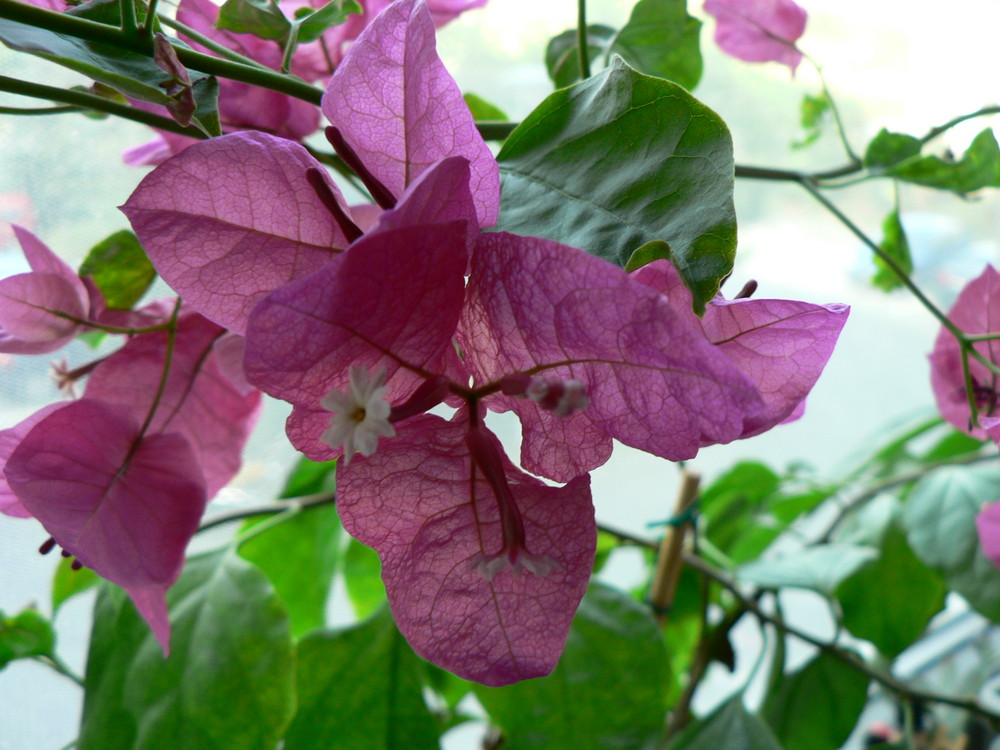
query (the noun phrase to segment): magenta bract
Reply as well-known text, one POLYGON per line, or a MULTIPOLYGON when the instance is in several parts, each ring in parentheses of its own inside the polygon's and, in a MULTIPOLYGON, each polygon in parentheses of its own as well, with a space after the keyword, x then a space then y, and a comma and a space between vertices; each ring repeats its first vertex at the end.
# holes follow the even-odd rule
MULTIPOLYGON (((990 418, 1000 417, 1000 378, 981 363, 970 357, 968 363, 979 426, 975 426, 965 383, 961 349, 955 337, 942 327, 930 357, 932 387, 938 407, 943 417, 957 429, 980 439, 991 437, 1000 430, 990 418)), ((967 334, 1000 334, 1000 275, 990 264, 979 277, 964 286, 947 317, 961 330, 967 334)), ((974 343, 975 349, 994 365, 1000 366, 1000 339, 974 343)))
MULTIPOLYGON (((212 321, 241 334, 251 309, 261 298, 289 280, 302 277, 321 267, 350 243, 306 180, 307 168, 323 169, 299 144, 259 133, 237 133, 196 144, 149 173, 122 208, 160 275, 192 306, 212 321)), ((328 180, 332 193, 343 203, 338 188, 328 180)))
POLYGON ((379 551, 388 595, 397 624, 419 654, 458 675, 494 686, 548 674, 559 660, 575 610, 589 581, 597 538, 587 476, 578 477, 564 487, 549 487, 504 462, 506 476, 524 523, 527 547, 533 555, 550 557, 554 566, 542 576, 507 566, 487 580, 477 566, 477 559, 499 553, 504 544, 497 498, 477 466, 472 463, 465 442, 467 427, 462 419, 450 422, 425 414, 403 424, 399 437, 389 439, 370 459, 359 459, 338 475, 338 510, 349 533, 379 551))
POLYGON ((437 56, 433 22, 422 0, 398 0, 381 13, 359 37, 333 75, 322 103, 324 115, 337 127, 367 167, 398 199, 409 184, 433 164, 448 156, 464 156, 470 161, 470 188, 482 228, 495 224, 499 209, 499 170, 495 159, 478 131, 460 90, 437 56))
POLYGON ((715 41, 724 52, 744 61, 755 62, 775 61, 789 66, 794 73, 803 56, 794 45, 805 30, 807 13, 792 0, 706 0, 703 10, 716 18, 715 41))

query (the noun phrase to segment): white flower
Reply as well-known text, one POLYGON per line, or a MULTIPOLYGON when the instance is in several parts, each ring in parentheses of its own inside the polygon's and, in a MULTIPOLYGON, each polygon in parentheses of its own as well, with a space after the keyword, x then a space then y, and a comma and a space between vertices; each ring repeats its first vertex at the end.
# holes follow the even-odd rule
POLYGON ((379 436, 391 437, 397 434, 388 420, 392 406, 384 399, 387 388, 385 384, 386 371, 383 367, 373 376, 364 368, 352 367, 350 371, 350 384, 347 394, 334 389, 321 400, 324 409, 333 412, 329 427, 321 436, 321 440, 334 448, 344 445, 343 465, 347 466, 355 452, 360 452, 365 456, 371 456, 376 450, 379 436))

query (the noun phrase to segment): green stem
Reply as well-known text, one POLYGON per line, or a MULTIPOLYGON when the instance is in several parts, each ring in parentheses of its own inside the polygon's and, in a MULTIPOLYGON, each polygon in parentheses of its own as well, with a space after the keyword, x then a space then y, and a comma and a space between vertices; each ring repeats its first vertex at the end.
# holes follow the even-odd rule
POLYGON ((68 113, 76 113, 84 111, 82 107, 68 105, 62 106, 30 108, 6 107, 0 107, 0 115, 8 115, 29 116, 46 115, 68 113))
POLYGON ((152 423, 167 385, 176 343, 177 321, 181 306, 181 299, 177 298, 167 329, 168 337, 162 374, 155 394, 144 422, 139 432, 139 440, 143 437, 152 423))
POLYGON ((41 99, 60 102, 84 109, 103 112, 166 131, 201 139, 206 136, 195 127, 183 127, 173 119, 140 110, 103 97, 80 91, 59 88, 12 78, 0 75, 0 91, 41 99))
POLYGON ((823 94, 830 106, 830 110, 833 116, 840 140, 849 159, 854 163, 861 164, 861 161, 850 144, 840 112, 835 100, 832 95, 822 71, 822 67, 813 59, 809 56, 803 53, 803 57, 813 66, 819 78, 823 94))
POLYGON ((578 15, 577 24, 577 38, 579 70, 581 79, 586 79, 590 77, 590 69, 589 52, 587 35, 586 0, 577 0, 578 15))
POLYGON ((336 503, 335 493, 324 492, 257 505, 244 507, 228 512, 218 514, 202 522, 198 529, 198 533, 230 523, 264 515, 283 514, 292 506, 304 511, 310 508, 336 503))
POLYGON ((149 0, 144 22, 139 31, 140 36, 147 39, 151 37, 154 26, 157 20, 157 10, 158 0, 149 0))
POLYGON ((85 684, 83 678, 78 675, 71 669, 56 655, 53 654, 48 656, 39 656, 31 657, 35 660, 46 665, 58 673, 66 677, 82 688, 85 684))
POLYGON ((942 125, 933 128, 926 134, 918 140, 923 145, 952 128, 963 122, 980 117, 996 114, 1000 114, 1000 106, 996 105, 993 105, 984 107, 977 111, 956 117, 942 125))
MULTIPOLYGON (((17 0, 0 0, 0 18, 5 18, 21 23, 93 42, 106 44, 152 57, 152 49, 147 40, 125 35, 119 28, 78 17, 52 11, 17 0)), ((252 66, 198 52, 185 47, 175 46, 179 61, 188 68, 210 74, 259 86, 295 97, 317 105, 321 103, 323 91, 292 75, 288 75, 257 66, 252 66)))
POLYGON ((125 35, 132 37, 137 36, 138 27, 133 0, 119 0, 119 4, 121 21, 121 32, 125 35))
POLYGON ((292 23, 285 46, 281 67, 281 73, 288 73, 291 68, 293 55, 298 45, 298 39, 300 27, 299 23, 292 23))
POLYGON ((206 36, 189 26, 177 20, 161 14, 159 18, 160 23, 182 34, 190 39, 220 56, 235 62, 269 71, 271 69, 256 61, 224 46, 218 42, 206 36))

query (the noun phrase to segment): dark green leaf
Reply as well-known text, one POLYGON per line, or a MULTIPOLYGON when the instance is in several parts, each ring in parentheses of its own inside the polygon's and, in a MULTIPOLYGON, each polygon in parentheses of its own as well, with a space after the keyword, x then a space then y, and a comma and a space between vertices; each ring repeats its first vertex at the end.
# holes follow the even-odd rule
POLYGON ((551 675, 500 688, 475 687, 476 694, 492 720, 505 732, 505 750, 524 750, 530 748, 642 748, 655 741, 662 732, 666 705, 665 698, 669 675, 668 657, 660 633, 648 610, 622 593, 595 583, 590 587, 574 620, 563 657, 551 675))
POLYGON ((167 594, 173 629, 170 657, 166 659, 150 631, 122 590, 106 585, 98 597, 86 676, 86 695, 78 750, 161 750, 165 748, 204 748, 214 750, 273 750, 295 711, 294 654, 287 616, 264 574, 228 550, 190 559, 182 576, 167 594))
MULTIPOLYGON (((342 530, 335 506, 331 504, 307 509, 279 524, 249 539, 239 547, 239 554, 262 570, 269 579, 284 603, 291 621, 292 635, 296 638, 324 625, 326 604, 339 562, 342 530)), ((270 519, 247 520, 244 530, 270 519)))
POLYGON ((285 737, 285 750, 422 750, 438 747, 438 733, 434 719, 424 703, 419 677, 421 664, 396 628, 387 607, 370 620, 345 630, 314 633, 301 640, 298 650, 298 682, 299 710, 285 737))
POLYGON ((503 197, 498 228, 529 235, 538 235, 579 247, 624 267, 635 249, 655 239, 668 243, 672 259, 694 296, 694 309, 700 313, 732 266, 737 236, 732 198, 734 171, 731 136, 720 118, 676 84, 639 74, 616 56, 608 69, 582 83, 553 93, 509 136, 498 157, 503 181, 503 197))
POLYGON ((987 187, 1000 187, 1000 147, 991 129, 986 129, 976 136, 961 159, 957 160, 950 156, 913 156, 886 169, 884 174, 915 184, 953 191, 960 194, 965 194, 987 187))
MULTIPOLYGON (((908 275, 912 272, 913 268, 907 236, 900 219, 898 207, 888 215, 883 224, 883 238, 880 244, 881 249, 900 266, 903 271, 908 275)), ((872 279, 872 284, 884 291, 889 291, 904 286, 899 276, 880 258, 876 255, 875 262, 877 270, 872 279)))
POLYGON ((868 145, 863 161, 865 166, 871 169, 880 169, 888 168, 919 154, 921 149, 920 141, 913 136, 897 133, 892 133, 883 128, 878 134, 868 145))
POLYGON ((73 569, 74 560, 70 558, 62 558, 57 566, 52 583, 52 592, 51 597, 52 601, 53 617, 65 601, 76 595, 93 587, 100 582, 100 578, 91 570, 87 568, 73 569))
POLYGON ((505 121, 509 119, 507 114, 497 106, 487 101, 481 97, 473 93, 466 93, 463 97, 474 119, 478 121, 505 121))
POLYGON ((813 590, 826 595, 832 595, 838 584, 878 557, 877 549, 869 547, 835 543, 815 546, 769 558, 752 561, 736 569, 737 579, 768 589, 788 588, 799 588, 813 590))
POLYGON ((757 717, 748 713, 742 702, 742 695, 736 695, 714 711, 711 715, 689 727, 669 743, 668 750, 783 750, 768 726, 757 717))
POLYGON ((386 600, 385 588, 381 578, 381 564, 377 554, 374 550, 351 538, 345 553, 343 572, 349 597, 359 618, 367 617, 380 608, 386 600))
POLYGON ((624 270, 630 273, 654 261, 664 259, 670 260, 671 256, 670 246, 667 243, 660 240, 653 240, 634 250, 624 265, 624 270))
MULTIPOLYGON (((0 19, 0 40, 10 48, 35 55, 76 71, 131 98, 165 106, 172 101, 160 86, 171 77, 157 66, 152 57, 108 45, 88 42, 81 39, 5 19, 0 19)), ((193 84, 197 107, 193 124, 209 135, 218 135, 217 85, 211 76, 192 70, 189 74, 193 84)))
POLYGON ((1000 621, 1000 571, 983 555, 975 524, 975 517, 984 504, 1000 499, 1000 468, 993 465, 941 468, 924 477, 914 488, 903 510, 903 523, 910 546, 923 562, 941 573, 950 587, 964 597, 975 610, 995 621, 1000 621))
POLYGON ((907 543, 902 527, 897 523, 891 523, 882 536, 879 559, 842 582, 835 592, 843 612, 843 623, 851 633, 874 644, 885 657, 894 658, 915 641, 922 633, 930 620, 943 606, 947 589, 940 575, 927 567, 915 556, 907 543))
POLYGON ((36 656, 50 656, 54 653, 55 635, 51 623, 35 609, 27 609, 9 618, 0 610, 0 670, 4 669, 10 661, 36 656))
POLYGON ((803 139, 793 144, 793 148, 804 148, 816 142, 820 136, 825 115, 830 111, 831 103, 826 91, 822 91, 818 96, 806 94, 803 99, 800 110, 800 123, 804 131, 803 139))
POLYGON ((821 653, 804 668, 781 680, 777 688, 765 700, 762 713, 783 747, 796 750, 829 750, 841 747, 851 733, 867 700, 868 677, 827 653, 821 653))
MULTIPOLYGON (((700 511, 705 521, 705 532, 711 543, 731 557, 735 547, 748 531, 766 529, 769 537, 768 544, 780 531, 767 511, 767 499, 780 490, 782 478, 766 466, 756 462, 741 462, 718 478, 701 493, 700 511)), ((753 551, 747 559, 755 558, 764 547, 753 551)))
POLYGON ((613 40, 610 51, 620 55, 639 72, 672 81, 690 90, 695 88, 702 74, 702 60, 699 45, 701 22, 687 14, 687 0, 640 0, 633 8, 630 19, 613 40))
MULTIPOLYGON (((547 46, 545 60, 549 75, 556 88, 565 88, 581 79, 577 33, 577 29, 570 29, 551 39, 547 46)), ((587 30, 587 42, 588 56, 592 70, 596 62, 602 57, 606 57, 609 45, 616 32, 613 28, 603 25, 588 25, 587 30)))
POLYGON ((155 279, 156 272, 135 235, 129 230, 120 230, 101 241, 91 249, 79 269, 80 275, 90 275, 104 297, 109 309, 128 310, 139 300, 155 279))
POLYGON ((299 25, 298 42, 305 43, 316 41, 327 29, 344 23, 349 15, 363 12, 362 7, 354 0, 332 0, 321 8, 303 16, 296 15, 295 23, 299 25))
POLYGON ((292 25, 274 0, 226 0, 220 8, 217 24, 217 29, 251 34, 261 39, 276 41, 280 43, 286 39, 292 25))

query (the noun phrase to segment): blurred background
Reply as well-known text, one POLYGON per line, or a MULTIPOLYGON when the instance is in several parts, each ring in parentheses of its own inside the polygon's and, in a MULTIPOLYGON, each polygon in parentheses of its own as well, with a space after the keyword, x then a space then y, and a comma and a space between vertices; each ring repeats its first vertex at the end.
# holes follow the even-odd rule
MULTIPOLYGON (((851 304, 852 312, 836 352, 799 421, 741 443, 705 449, 690 465, 710 480, 739 460, 759 459, 779 471, 798 464, 830 477, 895 427, 934 413, 926 359, 938 330, 931 316, 904 291, 884 294, 867 283, 874 269, 869 252, 805 192, 792 184, 739 180, 736 193, 740 245, 730 295, 751 277, 760 283, 757 295, 851 304)), ((998 102, 1000 4, 994 0, 954 0, 946 5, 892 0, 813 0, 802 3, 810 17, 800 47, 821 66, 854 149, 859 152, 882 127, 919 136, 954 117, 998 102)), ((118 209, 147 170, 125 167, 120 152, 151 138, 145 126, 115 120, 97 121, 77 115, 0 118, 0 278, 27 269, 7 223, 25 225, 71 264, 79 263, 93 244, 128 224, 118 209)), ((723 56, 712 44, 713 21, 707 18, 703 32, 704 75, 695 95, 719 113, 733 131, 737 164, 820 171, 847 162, 831 121, 813 146, 792 148, 805 137, 798 118, 803 97, 821 92, 816 71, 805 61, 794 76, 777 63, 747 64, 723 56)), ((439 32, 439 52, 464 92, 475 92, 519 121, 552 90, 543 62, 547 39, 575 25, 574 0, 490 0, 485 8, 470 12, 439 32)), ((945 309, 961 286, 990 262, 1000 262, 1000 206, 994 193, 966 200, 940 192, 904 186, 899 197, 920 285, 945 309)), ((0 750, 60 748, 76 737, 82 691, 42 666, 21 660, 0 673, 0 750)), ((599 521, 650 538, 660 533, 647 525, 670 516, 679 472, 669 463, 617 446, 612 461, 594 473, 593 491, 599 521)), ((36 553, 47 535, 36 522, 0 516, 0 610, 12 614, 33 603, 49 614, 49 584, 57 559, 36 553)), ((271 402, 249 446, 243 471, 215 502, 216 509, 273 499, 295 457, 281 430, 286 408, 271 402)), ((59 396, 49 373, 53 357, 0 357, 0 428, 9 427, 59 396)), ((848 186, 829 195, 876 240, 894 201, 891 184, 876 182, 848 186)), ((72 599, 57 617, 60 655, 78 672, 84 671, 92 594, 72 599)), ((86 84, 79 75, 0 47, 2 74, 57 85, 86 84)), ((620 28, 633 6, 628 0, 590 0, 587 20, 620 28)), ((932 145, 960 154, 974 135, 992 122, 982 118, 954 129, 932 145)), ((720 672, 695 709, 706 709, 747 675, 752 659, 733 678, 720 672)), ((617 585, 634 586, 640 566, 622 553, 604 574, 617 585)), ((794 608, 803 625, 822 636, 826 621, 808 601, 794 608)), ((460 726, 449 739, 450 748, 476 748, 482 729, 460 726)), ((78 343, 54 356, 76 366, 94 355, 78 343)), ((336 622, 350 619, 342 595, 334 595, 330 615, 336 622)), ((500 418, 496 424, 513 448, 515 425, 500 418)), ((38 106, 27 100, 3 95, 2 106, 38 106)), ((704 18, 698 1, 688 11, 704 18)), ((753 648, 754 634, 746 633, 746 648, 753 648)))

